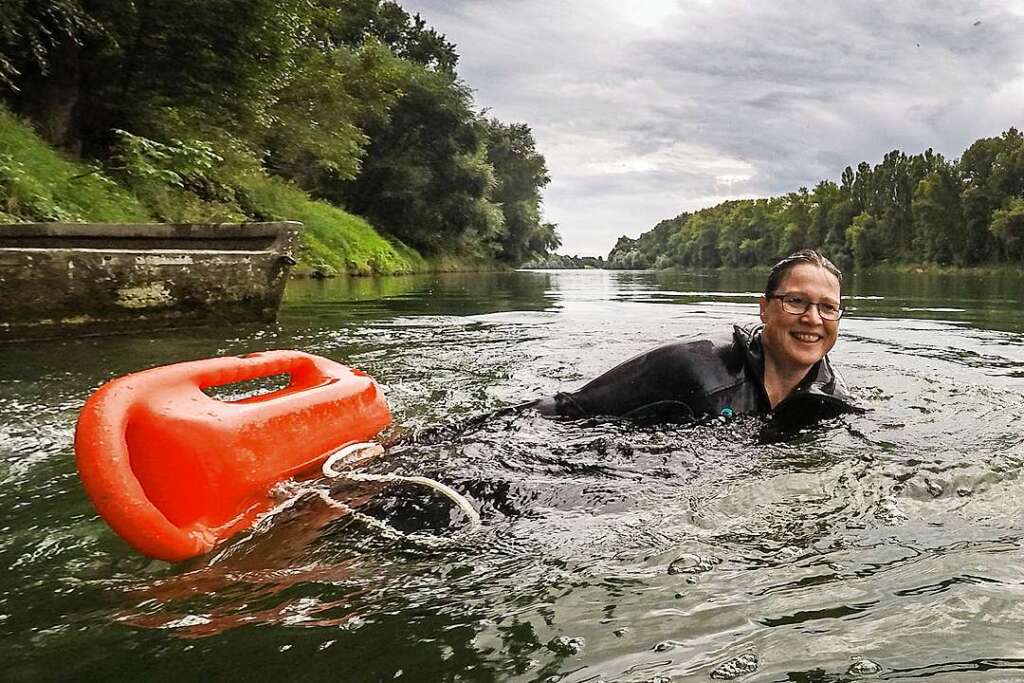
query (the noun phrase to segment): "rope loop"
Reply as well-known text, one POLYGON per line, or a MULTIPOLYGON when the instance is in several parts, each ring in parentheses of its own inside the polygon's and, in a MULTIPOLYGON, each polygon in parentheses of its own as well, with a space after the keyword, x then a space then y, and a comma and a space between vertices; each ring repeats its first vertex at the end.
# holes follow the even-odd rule
POLYGON ((467 531, 474 531, 482 525, 479 515, 466 498, 448 486, 437 481, 421 476, 405 476, 390 474, 372 474, 364 472, 355 472, 350 469, 365 463, 382 454, 384 450, 381 445, 373 442, 361 442, 348 445, 331 454, 324 463, 322 467, 323 474, 328 478, 348 480, 358 482, 403 483, 425 486, 449 498, 468 518, 467 531), (345 468, 340 470, 335 467, 339 464, 345 468))

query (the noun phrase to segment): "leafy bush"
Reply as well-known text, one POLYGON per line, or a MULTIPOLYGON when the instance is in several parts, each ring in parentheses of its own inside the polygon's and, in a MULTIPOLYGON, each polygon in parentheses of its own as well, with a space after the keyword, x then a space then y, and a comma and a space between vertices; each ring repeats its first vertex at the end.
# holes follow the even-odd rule
POLYGON ((109 169, 130 189, 152 207, 155 215, 162 220, 172 222, 242 222, 247 218, 238 205, 233 187, 219 178, 217 172, 224 158, 215 152, 212 144, 202 140, 183 140, 174 138, 165 143, 120 130, 114 130, 117 140, 112 152, 109 169))

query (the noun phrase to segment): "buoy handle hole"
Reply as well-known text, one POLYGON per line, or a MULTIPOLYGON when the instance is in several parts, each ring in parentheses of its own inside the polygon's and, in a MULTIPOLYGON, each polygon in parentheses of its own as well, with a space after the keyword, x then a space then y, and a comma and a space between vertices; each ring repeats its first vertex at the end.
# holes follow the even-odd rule
POLYGON ((203 392, 212 398, 226 402, 246 402, 258 400, 264 400, 292 385, 292 376, 288 373, 277 374, 254 378, 213 386, 203 387, 203 392))

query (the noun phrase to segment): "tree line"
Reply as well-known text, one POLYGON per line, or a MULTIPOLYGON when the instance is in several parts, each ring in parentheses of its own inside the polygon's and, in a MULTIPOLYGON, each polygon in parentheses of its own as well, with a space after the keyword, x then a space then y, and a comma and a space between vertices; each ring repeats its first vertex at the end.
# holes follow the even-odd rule
POLYGON ((564 255, 552 253, 544 256, 537 256, 521 264, 520 267, 524 269, 605 269, 609 267, 602 256, 597 257, 573 255, 564 255))
POLYGON ((666 220, 635 239, 621 236, 607 259, 610 268, 745 267, 770 264, 801 248, 819 248, 842 267, 875 265, 883 263, 928 263, 959 266, 1008 264, 1024 266, 1024 136, 1012 127, 999 136, 977 140, 953 162, 930 150, 912 156, 897 150, 888 153, 873 167, 866 162, 845 169, 838 183, 825 179, 813 187, 766 199, 735 200, 666 220))
POLYGON ((476 110, 469 87, 458 78, 456 47, 420 17, 387 0, 5 0, 0 17, 0 102, 32 123, 48 143, 96 163, 99 170, 152 200, 151 205, 192 200, 259 219, 238 179, 254 172, 286 179, 312 195, 367 218, 375 228, 427 254, 452 254, 495 259, 514 264, 546 254, 560 243, 556 227, 542 219, 541 192, 550 179, 528 124, 502 122, 476 110))

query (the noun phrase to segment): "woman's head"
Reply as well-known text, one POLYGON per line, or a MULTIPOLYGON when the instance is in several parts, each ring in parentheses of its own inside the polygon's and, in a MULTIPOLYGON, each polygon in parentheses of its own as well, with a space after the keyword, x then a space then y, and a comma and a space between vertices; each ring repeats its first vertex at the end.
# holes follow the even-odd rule
POLYGON ((806 249, 796 252, 784 258, 772 267, 764 291, 765 295, 770 295, 776 292, 786 273, 800 264, 811 264, 823 269, 835 276, 841 286, 842 280, 842 273, 832 262, 816 250, 806 249))
POLYGON ((764 293, 760 298, 760 312, 764 327, 762 337, 765 353, 776 369, 786 372, 805 372, 824 357, 836 342, 838 331, 838 319, 834 319, 840 306, 841 271, 817 251, 804 250, 787 257, 773 267, 764 293))

